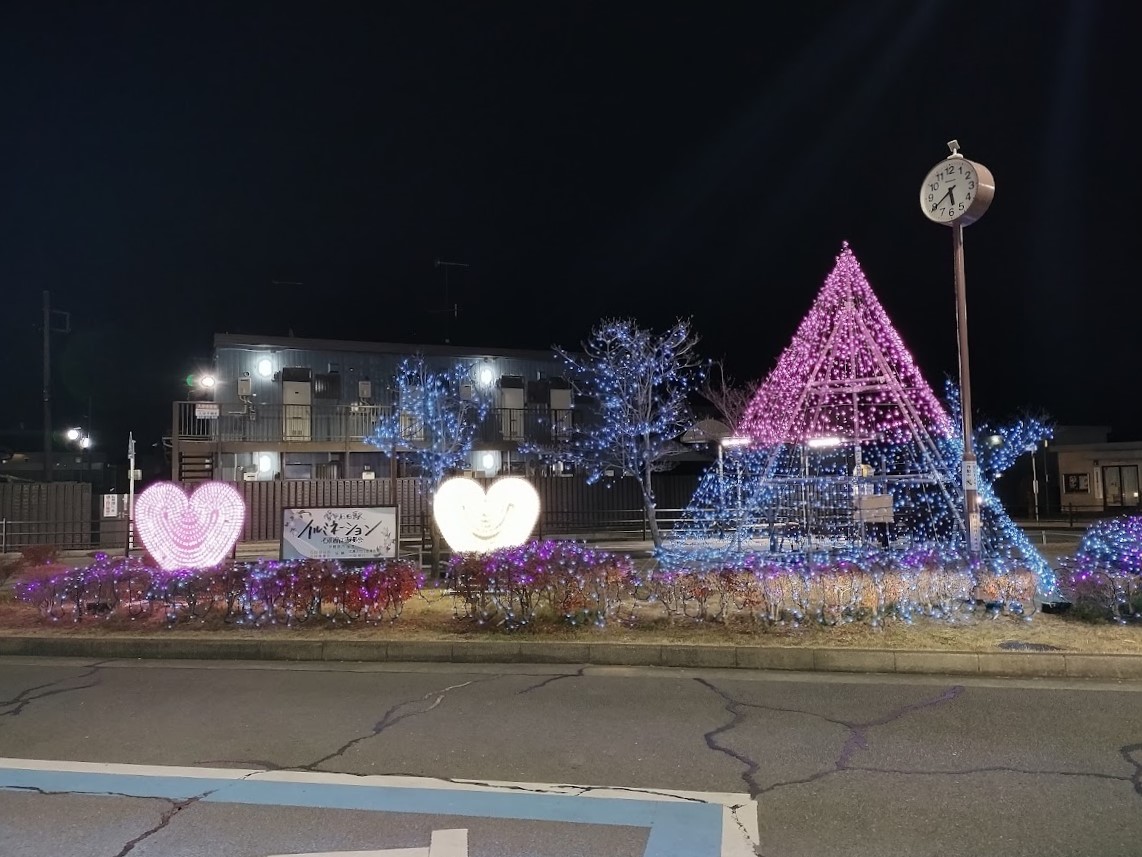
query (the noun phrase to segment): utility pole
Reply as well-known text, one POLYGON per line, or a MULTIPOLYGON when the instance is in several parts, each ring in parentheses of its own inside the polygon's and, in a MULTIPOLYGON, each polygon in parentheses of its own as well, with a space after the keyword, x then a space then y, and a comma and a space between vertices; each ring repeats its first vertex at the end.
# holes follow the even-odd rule
POLYGON ((53 331, 52 324, 53 312, 63 317, 63 328, 54 328, 54 332, 70 333, 70 313, 51 309, 50 291, 44 290, 42 296, 43 366, 43 388, 42 392, 43 416, 43 436, 44 476, 45 482, 51 482, 53 477, 51 404, 51 377, 50 336, 53 331))
POLYGON ((51 309, 50 304, 50 292, 46 290, 42 294, 43 300, 42 304, 43 316, 42 322, 43 342, 43 383, 42 394, 43 416, 43 456, 44 478, 45 482, 51 482, 53 478, 51 432, 50 382, 51 375, 50 356, 51 309))

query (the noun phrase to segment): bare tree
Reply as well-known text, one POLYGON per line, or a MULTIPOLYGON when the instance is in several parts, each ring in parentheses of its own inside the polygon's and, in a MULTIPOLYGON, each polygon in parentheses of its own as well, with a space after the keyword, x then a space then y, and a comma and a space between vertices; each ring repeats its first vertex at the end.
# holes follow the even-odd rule
POLYGON ((609 469, 638 478, 650 533, 656 547, 663 543, 657 520, 653 474, 671 466, 670 458, 686 450, 676 439, 694 422, 688 396, 700 381, 702 362, 697 353, 698 337, 692 332, 690 320, 680 320, 661 334, 639 327, 634 319, 603 319, 593 329, 581 352, 569 352, 557 347, 555 351, 565 362, 578 389, 596 399, 599 414, 585 426, 577 426, 569 441, 555 447, 535 450, 546 458, 572 462, 586 472, 588 481, 595 481, 609 469))
POLYGON ((755 395, 760 384, 757 379, 740 385, 730 376, 726 374, 724 360, 715 360, 710 363, 698 393, 714 407, 725 424, 734 432, 738 431, 741 419, 755 395))

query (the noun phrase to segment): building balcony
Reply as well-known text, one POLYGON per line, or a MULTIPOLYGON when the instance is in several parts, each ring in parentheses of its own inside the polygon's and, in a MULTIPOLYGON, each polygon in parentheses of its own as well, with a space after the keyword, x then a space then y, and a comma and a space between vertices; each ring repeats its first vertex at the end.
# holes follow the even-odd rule
MULTIPOLYGON (((332 404, 294 405, 245 405, 241 403, 183 401, 174 403, 172 437, 175 442, 202 442, 232 444, 363 444, 372 435, 378 421, 392 412, 389 406, 332 404)), ((476 429, 476 446, 516 446, 526 443, 544 445, 567 441, 586 413, 576 409, 554 409, 533 406, 524 408, 490 408, 476 429)), ((407 437, 411 446, 424 439, 423 433, 410 424, 407 437)))

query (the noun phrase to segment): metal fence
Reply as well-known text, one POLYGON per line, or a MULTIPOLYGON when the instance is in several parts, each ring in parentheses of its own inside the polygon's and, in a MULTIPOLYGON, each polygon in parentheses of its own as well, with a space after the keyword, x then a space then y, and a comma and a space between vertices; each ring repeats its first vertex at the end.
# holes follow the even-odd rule
POLYGON ((31 545, 50 544, 60 548, 80 548, 89 546, 99 537, 92 532, 94 517, 91 486, 86 483, 0 483, 0 552, 7 552, 31 545))
MULTIPOLYGON (((55 483, 41 484, 0 485, 0 554, 35 545, 49 545, 61 549, 124 549, 128 526, 121 496, 109 516, 104 498, 92 495, 88 485, 55 483)), ((392 480, 286 480, 229 483, 242 493, 248 511, 240 541, 280 541, 284 508, 376 506, 399 505, 402 543, 418 542, 427 551, 431 549, 433 536, 430 505, 415 478, 398 478, 394 492, 392 480)), ((639 486, 633 478, 612 478, 590 485, 581 477, 540 476, 530 479, 540 495, 542 511, 535 531, 538 537, 592 537, 642 539, 650 537, 639 486)), ((659 527, 668 531, 679 519, 697 484, 697 476, 661 473, 655 477, 659 527)), ((193 481, 182 486, 189 492, 202 483, 193 481)))

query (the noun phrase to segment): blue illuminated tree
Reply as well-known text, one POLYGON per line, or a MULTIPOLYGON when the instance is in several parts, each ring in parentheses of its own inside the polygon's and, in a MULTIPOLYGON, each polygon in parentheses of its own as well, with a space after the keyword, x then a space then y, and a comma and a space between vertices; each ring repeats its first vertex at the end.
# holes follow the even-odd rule
POLYGON ((478 385, 471 383, 469 366, 462 364, 440 369, 430 366, 422 355, 402 361, 393 379, 394 397, 392 408, 382 414, 367 442, 391 457, 403 454, 415 467, 422 492, 427 496, 432 496, 445 476, 451 471, 465 468, 480 424, 487 412, 489 403, 487 393, 478 385))
POLYGON ((680 320, 661 334, 640 327, 634 319, 603 319, 592 330, 581 352, 573 353, 557 347, 555 352, 566 364, 578 391, 595 400, 597 411, 590 420, 578 421, 571 438, 553 447, 531 448, 543 458, 571 463, 585 471, 589 482, 597 481, 608 469, 638 479, 650 534, 656 547, 663 543, 657 520, 653 474, 671 467, 671 458, 686 450, 677 438, 694 422, 688 397, 702 377, 702 362, 697 353, 698 337, 692 332, 690 320, 680 320))

